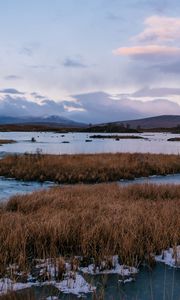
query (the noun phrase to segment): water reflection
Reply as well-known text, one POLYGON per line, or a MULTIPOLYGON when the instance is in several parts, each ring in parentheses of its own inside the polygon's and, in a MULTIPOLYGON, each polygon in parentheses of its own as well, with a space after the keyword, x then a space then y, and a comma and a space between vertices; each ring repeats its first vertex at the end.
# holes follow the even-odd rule
POLYGON ((0 178, 0 201, 1 201, 5 200, 14 195, 19 194, 24 194, 32 192, 38 190, 50 187, 54 184, 50 183, 46 182, 47 183, 30 182, 26 182, 12 179, 8 179, 1 177, 0 178))
MULTIPOLYGON (((147 268, 142 268, 136 277, 136 281, 128 283, 123 285, 118 283, 118 275, 95 276, 95 277, 90 276, 87 278, 89 282, 93 282, 97 288, 97 296, 102 296, 105 298, 100 298, 98 299, 111 300, 109 299, 116 300, 153 300, 151 299, 158 300, 162 299, 165 300, 180 300, 180 269, 174 269, 161 264, 157 264, 152 271, 147 268)), ((40 300, 55 296, 59 299, 69 300, 73 300, 78 299, 77 296, 71 295, 66 295, 61 293, 55 288, 51 286, 47 287, 35 287, 30 289, 33 295, 35 300, 40 300)), ((25 290, 17 293, 23 294, 25 298, 23 299, 28 299, 29 290, 25 290)), ((90 294, 83 297, 83 299, 97 299, 90 294)))
MULTIPOLYGON (((93 139, 92 142, 87 142, 92 134, 88 133, 69 133, 64 135, 55 133, 35 132, 0 132, 0 139, 13 139, 19 142, 15 144, 3 145, 0 148, 1 152, 18 153, 31 152, 35 152, 40 148, 44 153, 57 154, 64 154, 87 153, 100 153, 104 152, 106 153, 110 152, 114 153, 119 152, 139 152, 144 153, 148 152, 153 153, 172 153, 176 154, 180 153, 180 142, 168 142, 167 139, 175 136, 169 133, 135 134, 147 139, 123 139, 118 141, 110 139, 93 139), (33 136, 37 142, 32 143, 31 140, 33 136), (63 143, 68 141, 70 143, 63 143)), ((117 134, 120 135, 125 135, 123 134, 117 134)))

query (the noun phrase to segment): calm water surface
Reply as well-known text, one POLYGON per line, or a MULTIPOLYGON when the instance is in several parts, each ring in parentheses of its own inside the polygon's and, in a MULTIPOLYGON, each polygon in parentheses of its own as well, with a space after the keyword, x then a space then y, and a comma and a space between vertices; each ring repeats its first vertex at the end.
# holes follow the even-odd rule
MULTIPOLYGON (((49 182, 39 183, 34 181, 30 182, 26 182, 18 180, 10 179, 2 177, 0 177, 0 202, 7 200, 10 197, 17 194, 24 194, 32 192, 38 190, 44 189, 55 186, 55 184, 51 182, 49 182)), ((125 180, 119 181, 119 184, 122 185, 139 184, 146 183, 151 184, 149 183, 156 184, 180 184, 180 174, 174 174, 176 175, 159 176, 155 176, 147 178, 138 178, 134 180, 125 180)))
MULTIPOLYGON (((180 142, 170 142, 166 140, 168 139, 180 135, 176 135, 167 133, 153 133, 133 134, 146 138, 146 140, 137 139, 135 140, 129 140, 125 139, 117 141, 112 139, 92 139, 92 142, 86 142, 87 138, 88 140, 93 133, 73 133, 63 134, 39 132, 0 132, 0 139, 12 139, 17 141, 18 143, 14 144, 4 145, 0 147, 0 153, 14 153, 35 152, 40 148, 44 153, 55 154, 66 154, 89 153, 106 153, 110 152, 114 153, 119 152, 137 152, 144 153, 148 152, 153 153, 172 153, 176 154, 180 153, 180 142), (32 137, 36 139, 35 143, 30 142, 32 137), (62 143, 64 142, 70 142, 68 143, 62 143)), ((131 134, 120 134, 116 133, 119 135, 133 135, 131 134)))
POLYGON ((0 177, 0 202, 1 202, 8 199, 10 197, 17 194, 24 194, 32 192, 38 190, 46 188, 48 188, 54 185, 53 183, 47 182, 43 183, 33 182, 27 182, 11 179, 0 177))
MULTIPOLYGON (((98 288, 98 294, 104 289, 104 299, 107 300, 180 300, 180 269, 174 269, 161 264, 157 264, 151 272, 148 268, 143 268, 136 277, 136 281, 124 284, 118 283, 119 275, 93 276, 88 276, 87 280, 98 288)), ((45 299, 49 296, 56 296, 60 299, 69 300, 74 300, 78 297, 71 295, 66 295, 59 292, 56 288, 51 287, 37 288, 37 287, 21 292, 28 300, 28 294, 30 290, 34 295, 36 300, 40 300, 45 299)), ((82 298, 87 300, 93 299, 92 295, 89 294, 82 298)))
POLYGON ((136 184, 141 184, 145 183, 150 184, 180 184, 180 174, 173 174, 175 175, 159 176, 151 176, 146 178, 146 177, 141 178, 137 178, 134 180, 123 180, 119 182, 119 183, 123 185, 136 184))

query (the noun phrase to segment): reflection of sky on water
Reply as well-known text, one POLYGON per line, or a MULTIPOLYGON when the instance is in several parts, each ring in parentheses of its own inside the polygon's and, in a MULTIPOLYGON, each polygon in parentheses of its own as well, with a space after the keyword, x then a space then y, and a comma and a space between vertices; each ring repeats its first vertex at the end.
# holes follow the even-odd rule
POLYGON ((125 180, 120 181, 120 184, 124 185, 135 184, 139 184, 146 183, 151 184, 180 184, 180 174, 174 174, 176 175, 159 176, 153 176, 146 178, 138 178, 134 180, 125 180))
MULTIPOLYGON (((129 140, 125 139, 117 141, 110 139, 94 139, 90 142, 86 143, 85 139, 90 139, 89 136, 93 134, 83 133, 69 133, 64 135, 55 133, 25 132, 0 132, 0 139, 13 139, 19 142, 15 144, 11 144, 0 146, 0 152, 15 152, 19 153, 30 152, 36 152, 37 149, 41 149, 43 153, 62 154, 87 153, 91 153, 112 152, 112 153, 119 152, 139 152, 146 153, 144 152, 159 153, 173 153, 175 154, 180 153, 180 142, 168 142, 167 139, 179 135, 175 135, 167 133, 155 133, 133 134, 136 135, 140 135, 143 137, 147 138, 147 140, 143 140, 137 139, 134 140, 130 139, 129 140), (33 138, 34 136, 37 142, 33 143, 31 141, 32 136, 33 138), (63 143, 63 141, 69 141, 69 143, 63 143)), ((124 134, 127 135, 133 135, 131 134, 124 134)))
MULTIPOLYGON (((106 300, 131 300, 135 299, 140 300, 160 299, 169 300, 179 300, 180 290, 180 269, 173 269, 169 267, 165 266, 161 264, 157 264, 151 272, 148 268, 142 268, 139 273, 138 273, 134 282, 123 284, 118 283, 119 277, 118 275, 92 276, 87 276, 86 280, 93 285, 97 286, 100 295, 102 295, 102 290, 104 295, 103 299, 106 300)), ((35 300, 46 299, 49 297, 48 299, 55 297, 62 300, 74 300, 81 299, 74 295, 70 294, 63 294, 52 286, 44 286, 40 287, 36 287, 29 289, 33 292, 35 300)), ((24 296, 24 300, 29 298, 29 290, 25 290, 17 292, 24 296)), ((83 299, 92 300, 93 298, 92 294, 88 294, 85 296, 81 298, 83 299)))
MULTIPOLYGON (((48 182, 41 184, 43 183, 33 182, 28 182, 20 181, 12 179, 8 179, 1 177, 0 178, 0 199, 1 201, 7 199, 12 196, 16 194, 23 194, 50 187, 54 185, 53 183, 48 183, 48 182)), ((180 174, 177 174, 173 175, 161 176, 157 176, 146 178, 141 178, 133 180, 125 180, 119 181, 120 185, 139 184, 145 183, 160 184, 180 184, 180 174)))
POLYGON ((35 182, 27 182, 10 179, 7 179, 0 177, 0 200, 7 199, 12 196, 16 194, 23 194, 31 192, 37 190, 46 188, 52 186, 52 184, 50 183, 45 183, 43 184, 35 182))

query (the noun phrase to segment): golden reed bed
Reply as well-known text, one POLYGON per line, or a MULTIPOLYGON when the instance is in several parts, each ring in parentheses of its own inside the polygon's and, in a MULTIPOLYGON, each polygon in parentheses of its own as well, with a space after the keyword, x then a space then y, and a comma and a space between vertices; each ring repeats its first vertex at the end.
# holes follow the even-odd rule
POLYGON ((60 155, 43 155, 38 153, 36 154, 29 154, 8 156, 0 160, 0 176, 12 177, 17 179, 30 180, 44 181, 48 180, 60 183, 95 183, 115 181, 122 179, 132 179, 136 177, 155 175, 160 175, 171 174, 180 172, 180 155, 150 154, 142 154, 138 153, 132 154, 128 153, 112 154, 60 155))
POLYGON ((67 257, 71 257, 77 255, 81 255, 88 260, 93 257, 97 262, 103 259, 104 256, 118 254, 122 263, 130 265, 136 265, 144 260, 149 260, 152 253, 156 253, 175 245, 180 244, 180 185, 176 186, 167 185, 163 186, 148 185, 146 184, 133 186, 123 187, 116 184, 101 184, 97 185, 80 185, 69 187, 55 188, 44 191, 35 192, 29 195, 20 196, 16 196, 12 198, 5 204, 1 206, 0 213, 0 245, 1 249, 0 254, 0 274, 3 275, 7 266, 11 263, 17 263, 21 269, 30 268, 34 258, 45 258, 62 256, 67 257))

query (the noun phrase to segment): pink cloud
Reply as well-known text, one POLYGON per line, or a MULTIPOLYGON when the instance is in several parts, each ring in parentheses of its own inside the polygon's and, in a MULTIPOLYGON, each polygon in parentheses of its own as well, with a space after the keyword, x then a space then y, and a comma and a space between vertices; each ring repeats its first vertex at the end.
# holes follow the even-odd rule
POLYGON ((144 45, 140 46, 124 47, 122 47, 117 49, 113 51, 113 54, 116 55, 140 57, 153 56, 151 57, 162 56, 164 57, 180 56, 180 48, 176 47, 165 46, 157 45, 144 45))
POLYGON ((146 27, 145 28, 143 32, 131 39, 140 42, 153 42, 160 43, 166 41, 174 41, 178 38, 180 38, 180 18, 167 17, 163 16, 156 16, 156 15, 147 18, 144 23, 146 27))
POLYGON ((165 58, 171 58, 179 59, 180 53, 180 48, 174 45, 180 38, 180 18, 167 17, 154 15, 149 17, 145 19, 144 24, 145 24, 145 28, 141 33, 136 36, 131 38, 130 40, 137 43, 137 45, 133 45, 128 47, 121 47, 113 51, 113 55, 130 56, 139 59, 157 59, 161 60, 165 58))

